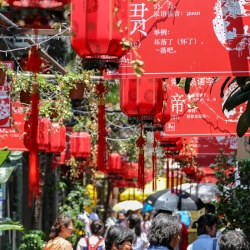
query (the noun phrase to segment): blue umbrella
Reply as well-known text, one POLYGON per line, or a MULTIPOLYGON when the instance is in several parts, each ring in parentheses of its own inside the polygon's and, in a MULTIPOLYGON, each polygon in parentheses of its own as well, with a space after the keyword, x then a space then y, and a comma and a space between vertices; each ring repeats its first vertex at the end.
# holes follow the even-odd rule
POLYGON ((149 212, 155 210, 155 208, 150 205, 151 204, 145 203, 141 211, 142 213, 149 212))

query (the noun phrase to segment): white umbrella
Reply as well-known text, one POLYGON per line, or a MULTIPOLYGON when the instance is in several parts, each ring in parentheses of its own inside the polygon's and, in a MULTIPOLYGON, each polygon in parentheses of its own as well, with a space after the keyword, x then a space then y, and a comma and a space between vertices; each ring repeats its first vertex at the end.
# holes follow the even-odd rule
MULTIPOLYGON (((201 184, 195 183, 186 183, 181 185, 181 189, 191 194, 195 195, 203 201, 203 203, 209 203, 217 200, 217 198, 216 196, 219 192, 217 187, 216 184, 208 183, 199 183, 201 184)), ((179 189, 180 189, 180 185, 176 188, 179 189)))
POLYGON ((131 210, 135 211, 136 210, 141 209, 143 208, 143 204, 136 200, 129 200, 121 202, 120 202, 116 204, 113 206, 113 210, 117 211, 124 210, 131 210))

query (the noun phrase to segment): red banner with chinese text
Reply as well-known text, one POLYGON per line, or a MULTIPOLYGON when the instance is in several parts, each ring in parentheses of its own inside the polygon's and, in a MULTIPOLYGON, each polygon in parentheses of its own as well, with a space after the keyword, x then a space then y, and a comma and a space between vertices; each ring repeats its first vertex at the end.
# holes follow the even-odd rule
POLYGON ((25 112, 23 107, 19 104, 14 102, 13 107, 12 113, 13 117, 14 125, 15 126, 11 125, 11 128, 0 128, 0 148, 2 148, 6 147, 10 150, 27 151, 28 151, 24 145, 23 143, 24 123, 24 116, 25 112))
MULTIPOLYGON (((230 87, 225 89, 223 98, 220 97, 220 89, 222 84, 225 80, 225 77, 221 77, 217 82, 213 84, 213 78, 193 78, 191 83, 190 94, 186 95, 184 91, 181 87, 182 83, 176 86, 176 79, 172 78, 166 81, 171 85, 171 119, 165 126, 164 131, 168 136, 177 137, 195 136, 199 137, 206 136, 229 136, 236 135, 236 130, 237 122, 240 116, 245 109, 246 104, 242 104, 229 112, 226 110, 222 113, 222 107, 232 90, 233 90, 237 87, 236 83, 230 85, 230 87)), ((248 131, 245 135, 249 135, 248 131)))
POLYGON ((220 154, 220 149, 223 149, 223 154, 228 154, 237 153, 237 137, 233 136, 218 136, 216 137, 192 137, 186 138, 186 142, 188 145, 194 149, 193 154, 196 158, 197 166, 200 167, 207 167, 211 164, 216 162, 215 161, 216 156, 220 154))
MULTIPOLYGON (((173 77, 220 76, 239 75, 244 76, 249 75, 250 59, 250 2, 243 0, 235 0, 231 1, 219 0, 211 0, 207 1, 195 0, 190 1, 184 0, 162 0, 155 4, 146 0, 137 0, 130 3, 130 32, 132 39, 132 44, 137 48, 136 52, 139 54, 139 59, 144 62, 144 68, 145 72, 143 77, 173 77)), ((132 78, 136 77, 130 62, 137 58, 131 49, 130 52, 121 59, 118 71, 108 70, 105 77, 122 78, 128 77, 132 78)))
MULTIPOLYGON (((9 83, 7 81, 7 77, 6 75, 4 85, 2 86, 0 86, 0 128, 10 128, 11 124, 10 117, 11 106, 11 102, 9 94, 11 87, 9 83)), ((0 61, 7 66, 11 69, 15 68, 14 67, 14 62, 12 61, 0 61)))

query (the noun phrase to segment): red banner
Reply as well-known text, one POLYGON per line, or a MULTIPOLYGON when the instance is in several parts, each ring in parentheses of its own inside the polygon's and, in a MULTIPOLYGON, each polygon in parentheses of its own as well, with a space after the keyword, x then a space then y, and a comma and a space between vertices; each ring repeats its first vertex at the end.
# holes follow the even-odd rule
MULTIPOLYGON (((231 1, 219 0, 211 0, 207 1, 195 0, 190 1, 180 0, 163 0, 156 4, 151 3, 146 0, 137 0, 130 3, 130 32, 136 51, 139 55, 139 59, 144 62, 144 68, 145 72, 143 77, 173 77, 220 76, 239 75, 244 76, 249 75, 250 59, 250 29, 249 25, 250 21, 250 2, 243 0, 235 0, 231 1)), ((107 71, 106 77, 120 78, 136 78, 131 65, 131 61, 137 59, 132 49, 131 51, 120 60, 120 67, 118 71, 107 71)))
POLYGON ((193 146, 194 150, 194 155, 196 156, 197 166, 202 167, 207 167, 211 164, 216 162, 215 161, 216 156, 220 154, 220 149, 223 149, 224 154, 230 154, 234 152, 237 153, 237 137, 233 136, 219 136, 215 137, 193 137, 187 138, 187 143, 189 143, 189 145, 193 146))
POLYGON ((0 148, 2 148, 6 147, 10 150, 27 151, 28 151, 24 145, 23 144, 24 123, 24 117, 25 111, 24 111, 22 106, 15 103, 13 109, 13 114, 14 126, 11 126, 11 128, 0 128, 0 148))
MULTIPOLYGON (((165 125, 164 132, 169 136, 178 137, 195 136, 199 137, 206 136, 229 136, 236 135, 236 128, 239 117, 245 109, 245 104, 241 105, 229 112, 226 110, 222 113, 222 107, 231 92, 237 85, 236 83, 232 84, 229 88, 225 89, 223 98, 220 97, 220 88, 226 77, 222 77, 212 86, 213 78, 203 78, 193 78, 191 83, 190 94, 186 95, 182 87, 181 89, 182 83, 176 86, 176 79, 172 78, 168 80, 168 84, 171 84, 171 120, 165 125)), ((249 136, 249 132, 245 134, 249 136)))

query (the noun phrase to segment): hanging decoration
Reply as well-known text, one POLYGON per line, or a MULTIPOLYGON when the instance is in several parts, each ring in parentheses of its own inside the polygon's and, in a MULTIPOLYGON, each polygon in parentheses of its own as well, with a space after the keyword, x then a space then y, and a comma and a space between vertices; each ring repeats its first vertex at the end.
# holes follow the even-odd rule
MULTIPOLYGON (((47 148, 49 143, 49 130, 51 125, 51 121, 48 119, 44 118, 40 118, 38 121, 37 134, 36 142, 39 151, 46 151, 47 148)), ((29 151, 32 149, 31 130, 31 122, 29 122, 33 119, 31 117, 25 121, 24 126, 24 130, 23 141, 24 145, 29 151)))
POLYGON ((121 155, 118 153, 114 153, 116 152, 109 154, 108 161, 108 174, 121 174, 121 155))
POLYGON ((91 153, 91 135, 85 132, 75 132, 70 135, 70 151, 71 155, 75 157, 77 159, 85 159, 89 157, 91 153))
POLYGON ((30 125, 29 123, 30 129, 30 148, 29 169, 28 200, 28 205, 31 206, 32 204, 32 197, 34 193, 37 198, 39 195, 39 174, 38 165, 39 167, 38 154, 37 134, 38 122, 38 108, 39 96, 37 84, 36 79, 36 73, 41 71, 42 64, 43 62, 42 58, 38 54, 38 49, 36 46, 31 48, 28 60, 26 64, 26 69, 34 73, 34 82, 32 88, 31 102, 31 106, 30 125))
POLYGON ((98 170, 102 172, 104 172, 106 167, 106 125, 105 106, 105 101, 104 96, 107 92, 107 89, 102 81, 100 79, 100 81, 96 86, 96 90, 99 97, 98 106, 98 147, 97 160, 98 170))
POLYGON ((72 30, 75 36, 71 36, 71 46, 80 57, 90 59, 96 59, 104 61, 116 61, 128 51, 122 45, 122 41, 128 40, 130 31, 128 27, 130 14, 129 1, 123 1, 111 0, 107 1, 89 0, 72 0, 71 9, 71 18, 72 30), (128 25, 121 28, 122 24, 128 25))
POLYGON ((154 116, 161 112, 163 105, 163 101, 162 80, 160 79, 138 78, 136 79, 122 79, 120 83, 120 107, 122 112, 126 115, 135 120, 143 121, 143 123, 153 123, 154 119, 154 116))
POLYGON ((54 8, 61 7, 65 5, 70 3, 72 1, 70 0, 5 0, 9 5, 13 7, 28 8, 54 8))
POLYGON ((152 190, 155 191, 157 190, 157 155, 156 151, 157 143, 154 137, 153 147, 152 158, 152 179, 153 177, 152 186, 152 190))
POLYGON ((141 125, 140 130, 140 137, 137 139, 136 144, 139 149, 138 164, 138 188, 144 190, 145 181, 144 176, 145 172, 144 171, 144 150, 143 148, 146 142, 142 135, 143 127, 143 125, 141 125))
POLYGON ((58 124, 60 123, 52 123, 49 134, 49 144, 47 149, 46 150, 47 153, 54 153, 59 154, 63 151, 65 150, 66 144, 66 127, 63 125, 58 124))

